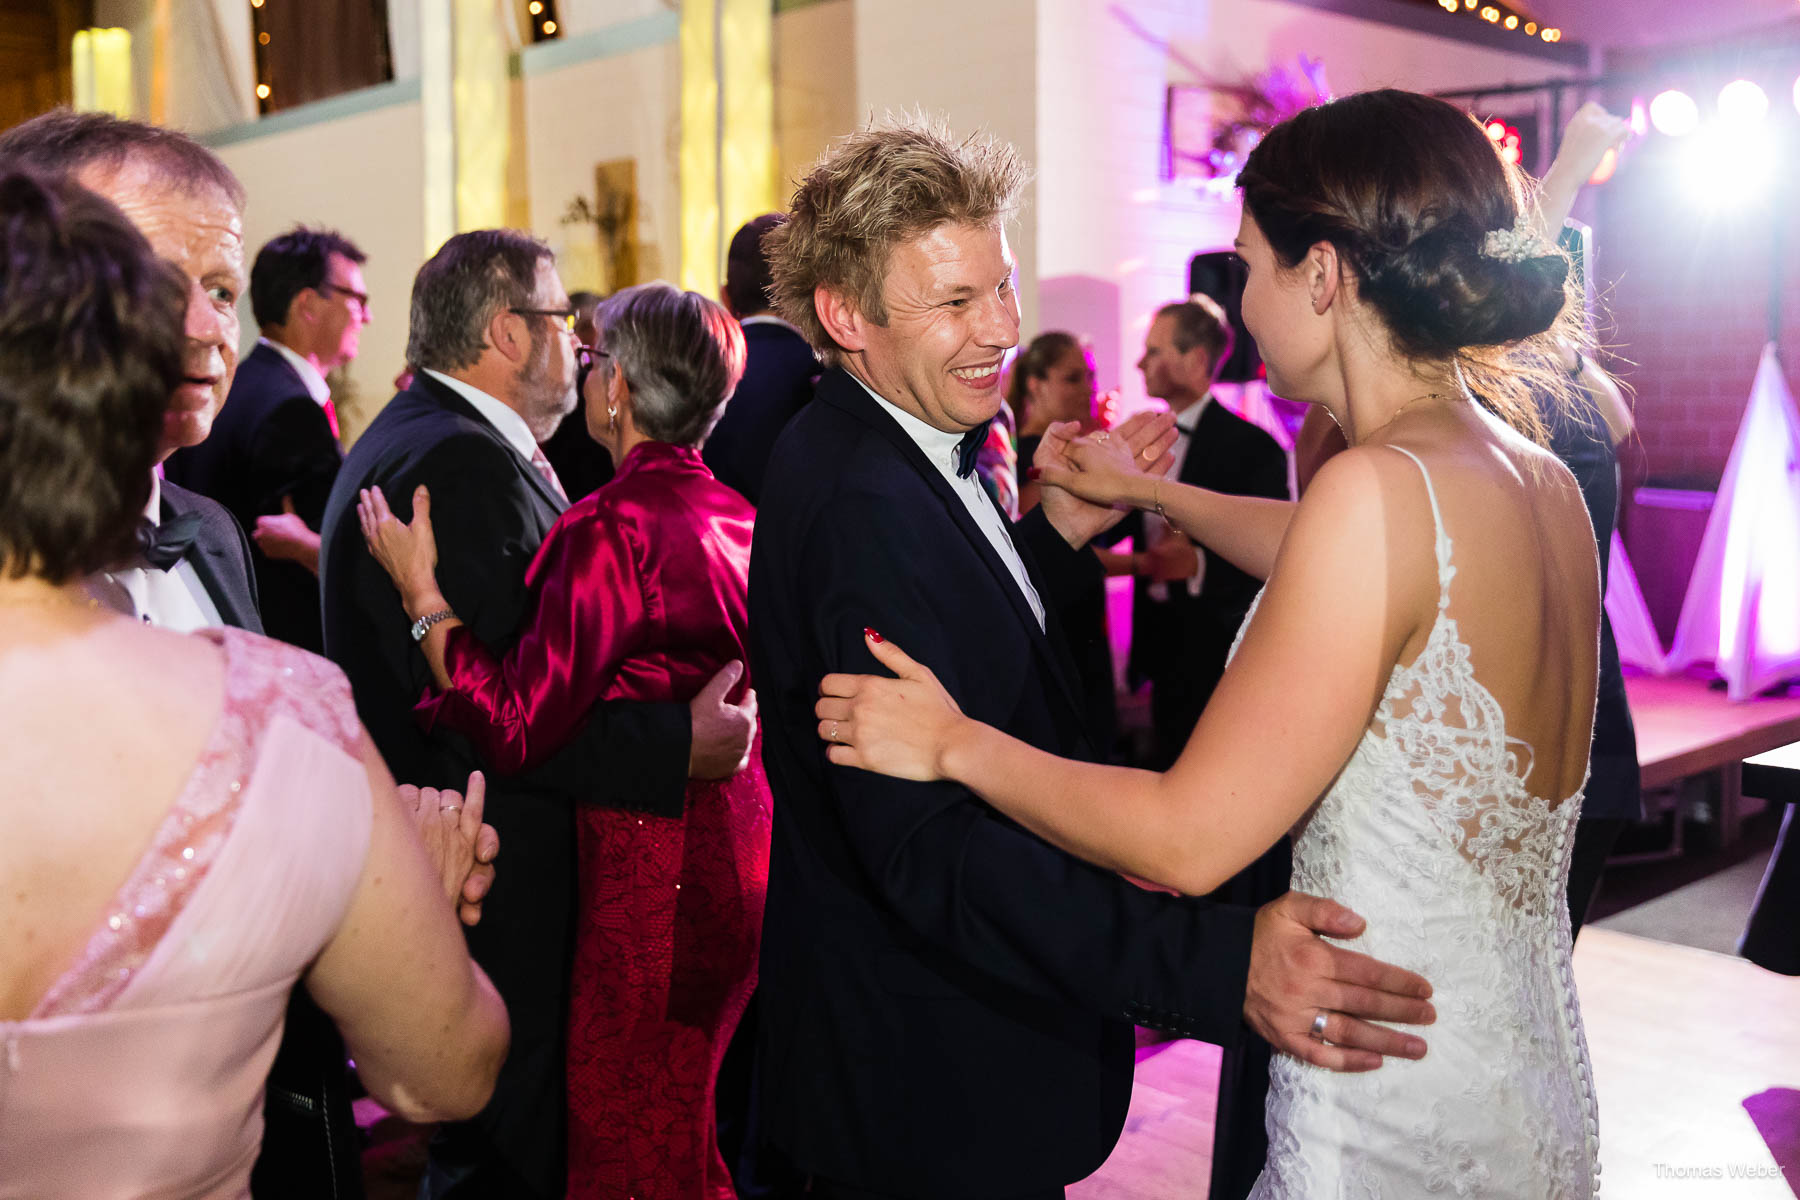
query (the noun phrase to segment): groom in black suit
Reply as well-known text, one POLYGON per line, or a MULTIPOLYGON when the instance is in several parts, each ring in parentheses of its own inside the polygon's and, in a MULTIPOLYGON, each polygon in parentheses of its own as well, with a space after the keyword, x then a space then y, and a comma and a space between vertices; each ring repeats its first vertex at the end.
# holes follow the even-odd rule
MULTIPOLYGON (((455 787, 481 763, 466 740, 443 729, 421 729, 412 709, 431 680, 414 625, 389 578, 365 547, 356 512, 359 489, 378 485, 408 521, 415 487, 429 488, 438 547, 437 577, 448 603, 484 644, 503 653, 517 636, 530 606, 524 573, 546 533, 568 505, 559 481, 539 448, 575 403, 576 344, 569 329, 574 313, 547 246, 523 234, 493 229, 454 236, 420 270, 413 285, 408 360, 418 369, 411 387, 395 396, 359 438, 338 476, 325 511, 322 545, 325 649, 350 678, 359 715, 396 776, 422 785, 455 787)), ((691 704, 601 704, 576 739, 540 768, 489 782, 487 816, 501 836, 502 859, 479 925, 467 931, 470 949, 505 998, 512 1023, 512 1046, 490 1103, 475 1120, 442 1126, 433 1141, 422 1192, 427 1197, 559 1200, 564 1191, 563 1046, 574 916, 574 805, 588 802, 641 810, 683 789, 687 778, 728 776, 748 754, 755 712, 722 703, 737 670, 730 667, 691 704)))
MULTIPOLYGON (((1013 527, 970 474, 975 450, 999 407, 998 370, 1020 327, 1003 227, 1024 175, 1011 149, 983 137, 957 143, 929 129, 899 126, 850 136, 799 187, 789 222, 770 237, 779 309, 830 363, 815 400, 788 425, 770 464, 751 565, 751 649, 764 707, 764 755, 776 802, 762 958, 764 1119, 768 1137, 808 1175, 814 1197, 956 1200, 1055 1196, 1103 1163, 1121 1130, 1132 1085, 1133 1022, 1230 1045, 1245 1020, 1300 1052, 1315 1012, 1362 1008, 1338 986, 1344 952, 1317 941, 1326 903, 1288 895, 1260 912, 1143 889, 1048 846, 952 783, 908 783, 829 764, 813 706, 825 673, 878 671, 863 633, 871 626, 931 668, 966 712, 1056 754, 1093 757, 1057 608, 1099 565, 1082 547, 1118 517, 1051 490, 1040 507, 1013 527)), ((1156 466, 1171 440, 1166 417, 1141 419, 1113 433, 1156 466)))

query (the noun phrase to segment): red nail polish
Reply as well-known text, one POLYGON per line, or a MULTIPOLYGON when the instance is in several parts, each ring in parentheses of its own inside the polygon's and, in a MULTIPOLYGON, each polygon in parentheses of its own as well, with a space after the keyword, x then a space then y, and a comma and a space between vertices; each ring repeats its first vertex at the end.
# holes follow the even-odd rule
POLYGON ((865 637, 874 642, 879 644, 884 642, 884 638, 875 630, 865 626, 864 631, 865 637))
POLYGON ((1040 468, 1032 467, 1027 470, 1027 478, 1034 481, 1041 477, 1042 472, 1040 468))

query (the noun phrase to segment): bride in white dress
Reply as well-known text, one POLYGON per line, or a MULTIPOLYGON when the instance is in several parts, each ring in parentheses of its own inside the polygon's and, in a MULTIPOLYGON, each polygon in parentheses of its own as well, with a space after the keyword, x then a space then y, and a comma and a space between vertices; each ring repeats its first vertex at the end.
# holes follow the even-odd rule
POLYGON ((1531 438, 1540 431, 1528 389, 1555 385, 1528 372, 1563 313, 1568 261, 1536 237, 1524 182, 1469 117, 1438 100, 1390 90, 1352 96, 1304 113, 1268 134, 1240 176, 1246 208, 1237 248, 1250 270, 1243 311, 1277 394, 1326 406, 1351 445, 1319 471, 1299 505, 1219 496, 1144 476, 1103 433, 1080 443, 1047 437, 1040 478, 1091 500, 1151 509, 1268 583, 1243 628, 1235 655, 1179 762, 1164 775, 1059 760, 962 716, 931 674, 892 645, 871 640, 870 651, 900 679, 828 676, 817 708, 832 762, 918 779, 952 778, 1052 843, 1108 867, 1194 894, 1209 892, 1291 829, 1295 836, 1294 889, 1335 898, 1368 919, 1361 949, 1428 978, 1437 1015, 1423 1060, 1388 1059, 1354 1048, 1350 1017, 1321 1010, 1306 1030, 1258 1030, 1301 1056, 1276 1058, 1268 1107, 1269 1157, 1254 1197, 1591 1197, 1598 1188, 1597 1116, 1571 965, 1564 888, 1591 738, 1600 600, 1592 531, 1573 478, 1531 438))

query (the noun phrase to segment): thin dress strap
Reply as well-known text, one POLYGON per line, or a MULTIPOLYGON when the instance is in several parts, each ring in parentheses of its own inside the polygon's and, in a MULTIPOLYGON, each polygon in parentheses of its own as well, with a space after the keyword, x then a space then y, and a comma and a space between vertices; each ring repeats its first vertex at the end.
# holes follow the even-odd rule
POLYGON ((1435 550, 1440 593, 1438 601, 1438 609, 1446 610, 1449 602, 1449 587, 1456 570, 1451 562, 1451 541, 1444 523, 1432 479, 1424 463, 1412 452, 1396 445, 1390 445, 1391 449, 1398 451, 1413 461, 1423 476, 1433 517, 1435 550))

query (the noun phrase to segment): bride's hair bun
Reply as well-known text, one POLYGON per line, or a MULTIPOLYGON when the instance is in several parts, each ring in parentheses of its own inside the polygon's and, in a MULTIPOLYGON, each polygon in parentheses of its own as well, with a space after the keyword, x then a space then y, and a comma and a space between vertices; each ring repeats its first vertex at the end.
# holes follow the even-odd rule
POLYGON ((1487 231, 1471 229, 1465 220, 1444 220, 1416 235, 1396 251, 1373 250, 1360 261, 1362 296, 1380 312, 1401 350, 1418 357, 1443 358, 1470 347, 1501 345, 1526 339, 1549 330, 1563 307, 1570 262, 1560 253, 1548 252, 1514 261, 1490 255, 1481 249, 1487 231))
POLYGON ((1539 335, 1552 327, 1563 307, 1570 267, 1566 255, 1546 244, 1542 253, 1521 258, 1484 251, 1490 232, 1514 228, 1523 205, 1523 181, 1471 117, 1446 102, 1409 92, 1385 90, 1353 95, 1306 111, 1273 130, 1251 154, 1239 179, 1247 209, 1283 264, 1296 265, 1318 242, 1330 242, 1355 272, 1362 296, 1383 318, 1399 350, 1415 357, 1441 359, 1471 348, 1499 346, 1539 335))

